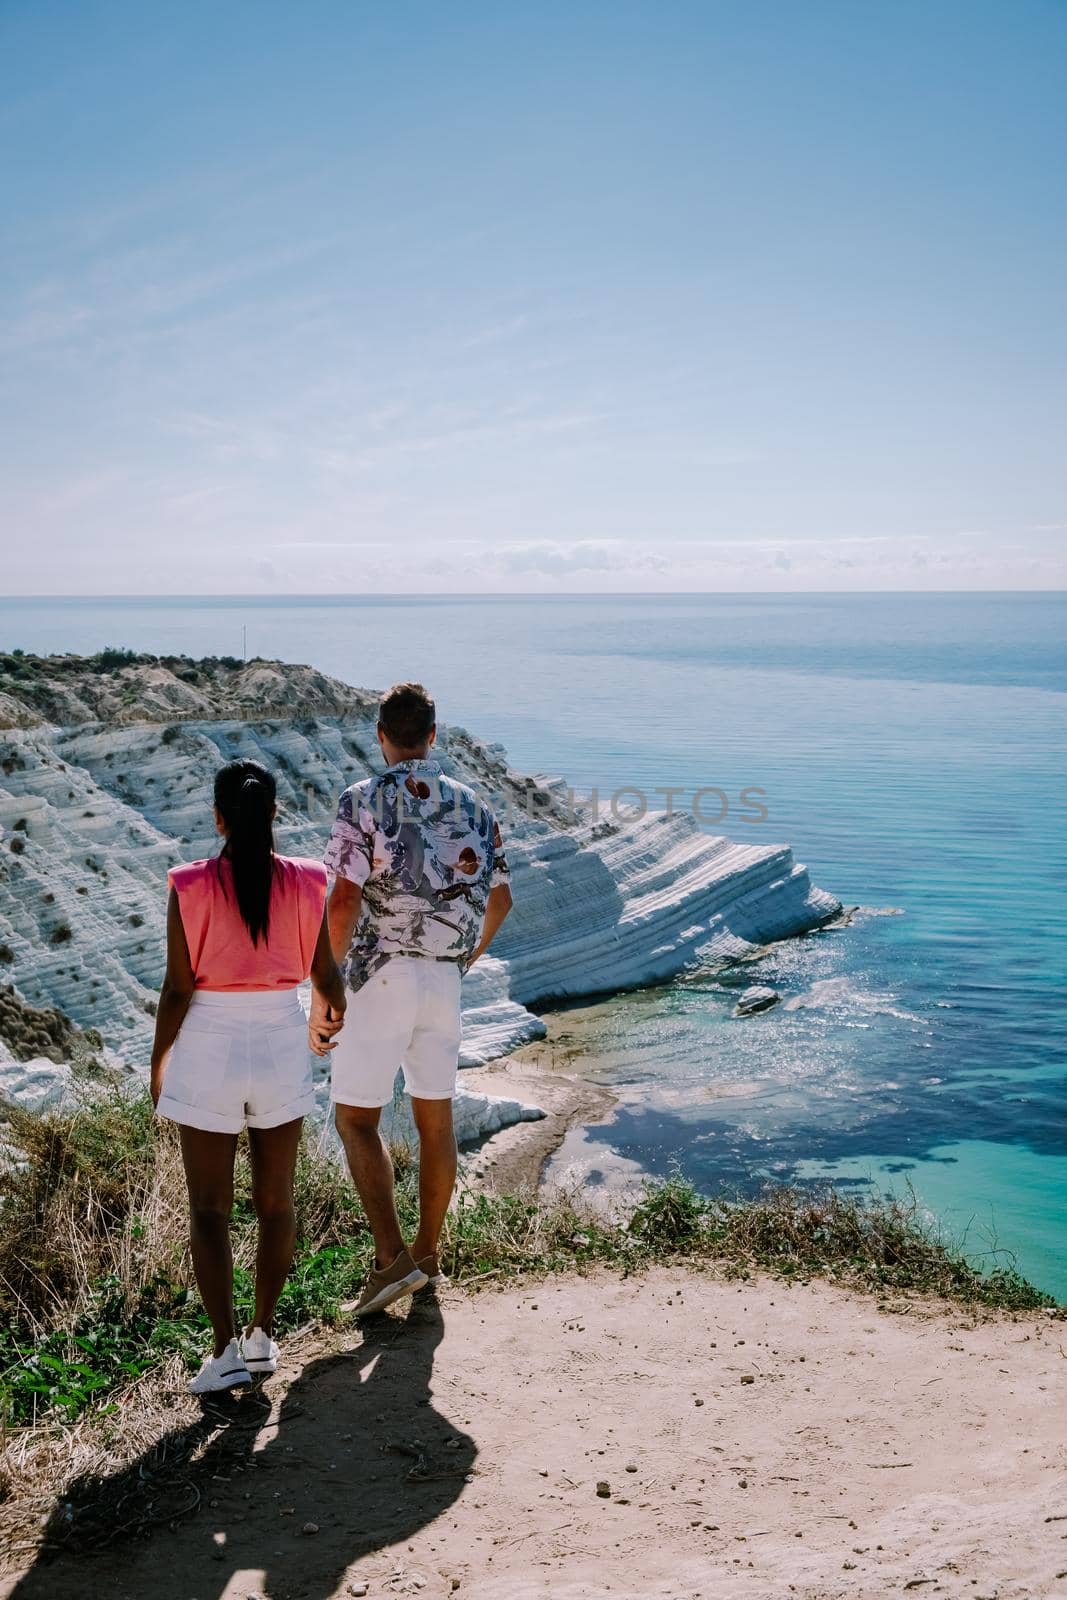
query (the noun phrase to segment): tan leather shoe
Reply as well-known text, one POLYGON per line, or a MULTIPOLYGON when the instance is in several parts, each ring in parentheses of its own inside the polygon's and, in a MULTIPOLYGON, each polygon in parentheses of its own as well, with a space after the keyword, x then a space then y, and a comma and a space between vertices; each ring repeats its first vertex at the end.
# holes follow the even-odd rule
POLYGON ((447 1286, 450 1281, 441 1269, 437 1253, 433 1253, 419 1259, 416 1264, 425 1275, 427 1281, 424 1287, 439 1289, 447 1286))
POLYGON ((342 1311, 351 1312, 358 1318, 381 1310, 395 1301, 425 1286, 428 1281, 426 1273, 414 1263, 407 1249, 400 1251, 391 1264, 383 1268, 373 1268, 369 1274, 359 1299, 341 1306, 342 1311))

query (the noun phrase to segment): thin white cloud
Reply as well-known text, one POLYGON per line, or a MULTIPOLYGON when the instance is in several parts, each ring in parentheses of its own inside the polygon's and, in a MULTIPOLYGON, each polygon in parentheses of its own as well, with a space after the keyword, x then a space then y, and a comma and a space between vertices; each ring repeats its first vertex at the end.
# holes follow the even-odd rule
POLYGON ((584 573, 668 572, 670 562, 651 551, 637 549, 616 541, 598 541, 588 540, 568 546, 546 542, 506 547, 495 552, 494 564, 501 573, 507 575, 534 574, 549 576, 584 573))
POLYGON ((204 303, 220 295, 307 263, 328 249, 329 239, 307 239, 269 251, 250 251, 205 265, 172 245, 137 247, 103 256, 65 276, 55 276, 31 284, 0 325, 0 350, 28 355, 51 346, 80 345, 90 338, 110 338, 121 328, 123 341, 151 341, 155 324, 173 317, 198 313, 204 303))
POLYGON ((514 339, 529 327, 530 319, 527 313, 522 313, 505 320, 488 326, 475 332, 462 341, 464 349, 473 349, 503 343, 514 339))

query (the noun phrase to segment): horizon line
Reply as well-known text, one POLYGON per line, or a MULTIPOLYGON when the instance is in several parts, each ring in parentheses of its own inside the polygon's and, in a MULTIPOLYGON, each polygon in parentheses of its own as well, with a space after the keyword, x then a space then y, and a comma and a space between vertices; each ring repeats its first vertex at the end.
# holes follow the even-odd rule
POLYGON ((107 601, 133 602, 144 601, 183 602, 238 601, 266 604, 294 601, 316 601, 374 603, 428 601, 437 604, 457 600, 516 600, 531 601, 640 599, 650 601, 667 599, 742 598, 762 599, 864 597, 923 597, 1015 595, 1067 596, 1067 587, 1042 587, 976 588, 871 589, 673 590, 430 591, 362 592, 301 591, 269 593, 227 591, 192 593, 157 592, 84 592, 58 593, 38 592, 10 593, 0 596, 0 603, 20 602, 107 601))

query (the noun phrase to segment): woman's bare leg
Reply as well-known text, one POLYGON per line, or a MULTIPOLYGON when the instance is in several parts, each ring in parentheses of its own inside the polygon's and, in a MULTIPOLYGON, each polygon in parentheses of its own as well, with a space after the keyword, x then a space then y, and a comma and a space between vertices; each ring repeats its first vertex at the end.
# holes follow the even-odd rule
POLYGON ((296 1236, 296 1221, 294 1205, 294 1175, 303 1118, 299 1118, 277 1127, 268 1129, 249 1128, 254 1205, 259 1224, 255 1287, 255 1310, 250 1328, 257 1326, 272 1334, 275 1308, 293 1259, 296 1236))
POLYGON ((181 1125, 180 1130, 181 1148, 190 1202, 190 1240, 194 1272, 200 1295, 214 1333, 214 1355, 219 1356, 236 1333, 233 1299, 233 1266, 230 1239, 236 1135, 206 1131, 181 1125))

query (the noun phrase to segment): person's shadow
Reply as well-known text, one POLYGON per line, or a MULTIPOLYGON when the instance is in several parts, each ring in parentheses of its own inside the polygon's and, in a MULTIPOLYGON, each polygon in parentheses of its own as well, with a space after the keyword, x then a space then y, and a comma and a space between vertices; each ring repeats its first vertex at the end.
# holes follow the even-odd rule
POLYGON ((432 1294, 412 1303, 405 1317, 381 1316, 366 1324, 364 1341, 350 1351, 323 1357, 306 1366, 278 1405, 267 1387, 241 1396, 205 1396, 200 1420, 164 1436, 138 1459, 111 1477, 83 1477, 65 1486, 49 1519, 38 1560, 10 1592, 10 1600, 80 1600, 95 1587, 119 1600, 210 1600, 221 1595, 238 1571, 249 1578, 229 1592, 263 1594, 274 1600, 323 1600, 335 1594, 346 1569, 355 1559, 410 1539, 456 1502, 472 1472, 477 1447, 433 1408, 430 1383, 434 1353, 445 1331, 440 1307, 432 1294))

